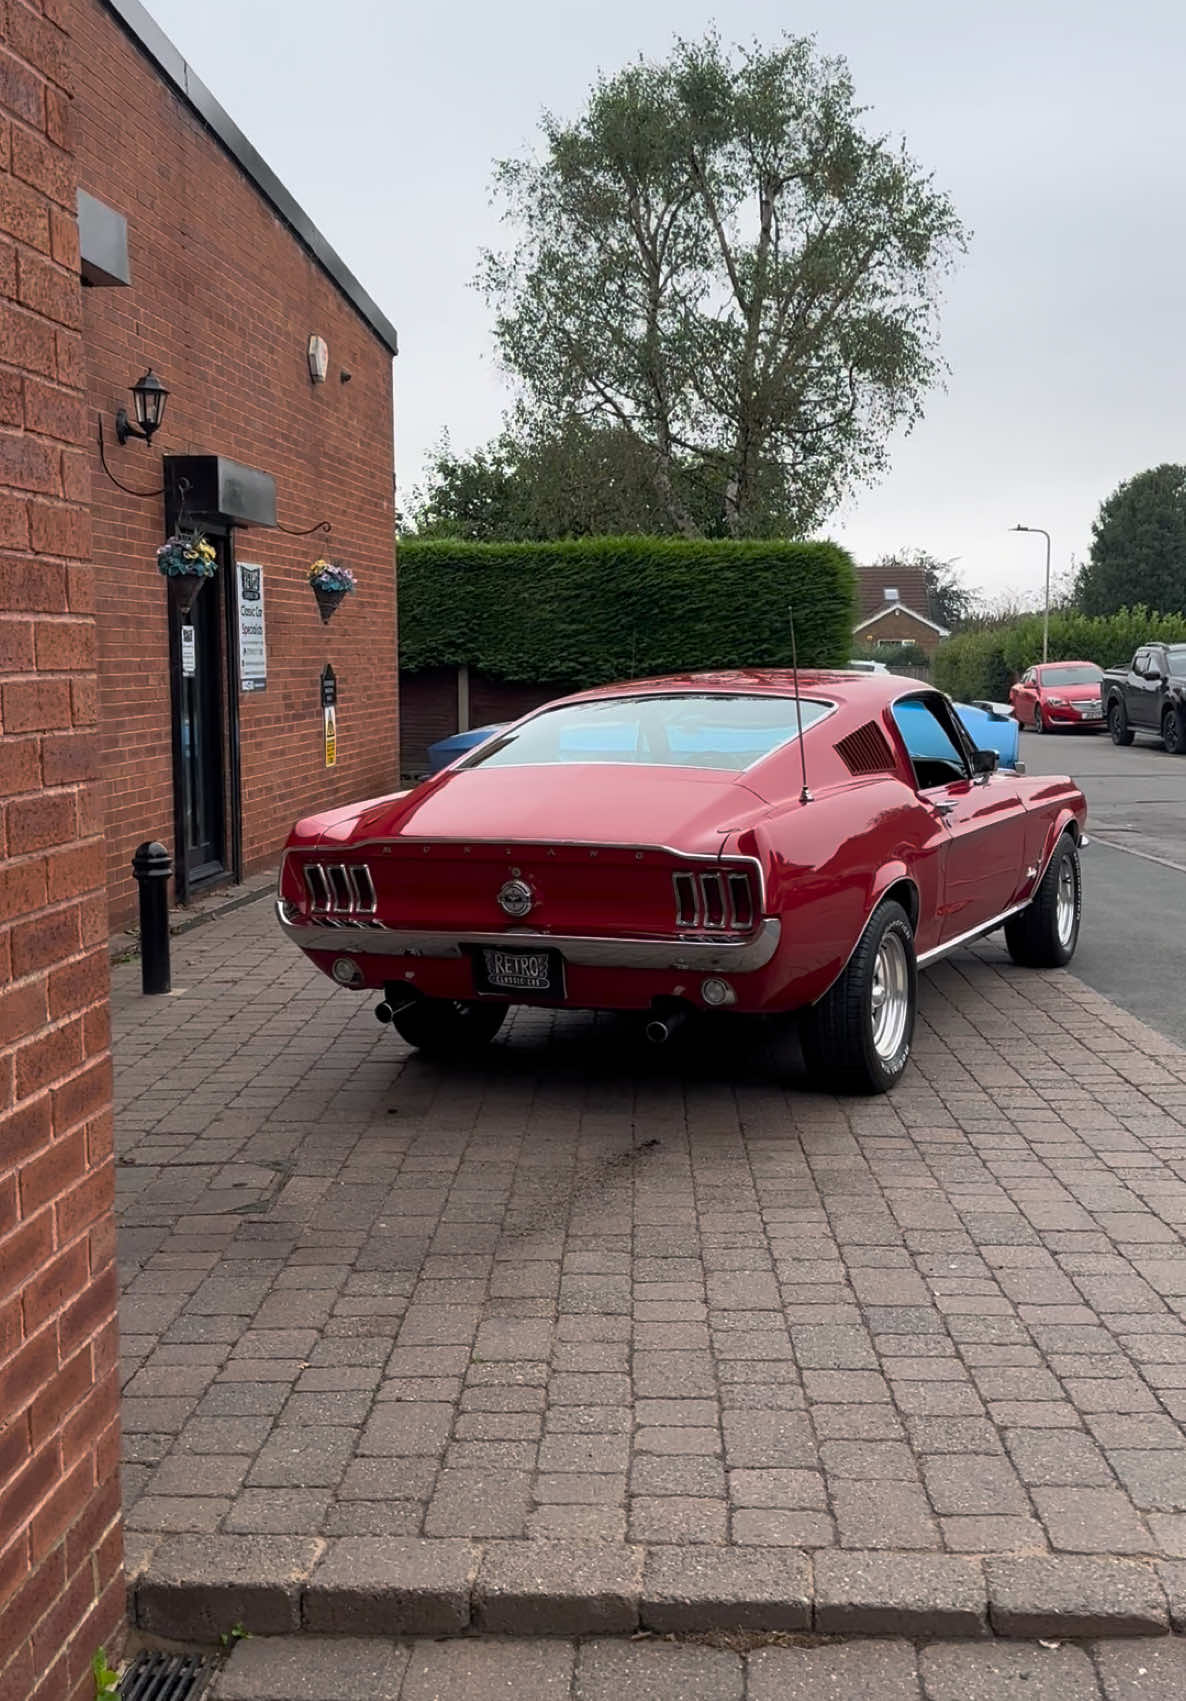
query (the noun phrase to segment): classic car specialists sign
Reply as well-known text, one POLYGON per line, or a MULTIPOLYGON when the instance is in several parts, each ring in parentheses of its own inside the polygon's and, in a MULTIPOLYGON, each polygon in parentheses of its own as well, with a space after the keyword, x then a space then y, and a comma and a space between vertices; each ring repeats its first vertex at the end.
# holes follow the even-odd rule
POLYGON ((267 661, 262 578, 262 567, 241 562, 238 566, 238 616, 240 689, 244 692, 260 691, 266 688, 267 661))

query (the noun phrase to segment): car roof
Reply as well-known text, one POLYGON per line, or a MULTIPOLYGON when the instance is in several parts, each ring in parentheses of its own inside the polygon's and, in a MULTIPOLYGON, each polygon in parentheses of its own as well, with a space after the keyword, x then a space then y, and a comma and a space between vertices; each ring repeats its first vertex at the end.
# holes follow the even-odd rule
MULTIPOLYGON (((590 701, 633 695, 677 694, 739 694, 793 696, 795 692, 795 673, 790 669, 742 669, 666 675, 605 685, 560 699, 565 702, 590 701)), ((924 692, 931 688, 922 680, 888 673, 851 672, 839 669, 801 669, 798 675, 799 690, 802 696, 822 695, 838 705, 859 704, 871 713, 894 702, 906 692, 924 692)))

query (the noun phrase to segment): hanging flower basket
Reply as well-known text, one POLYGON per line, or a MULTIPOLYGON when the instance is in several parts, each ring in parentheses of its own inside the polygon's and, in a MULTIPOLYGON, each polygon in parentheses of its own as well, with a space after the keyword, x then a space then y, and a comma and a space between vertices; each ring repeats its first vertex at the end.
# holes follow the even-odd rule
POLYGON ((188 616, 194 600, 204 585, 217 572, 217 558, 215 548, 200 534, 183 535, 174 534, 156 551, 158 568, 168 583, 170 603, 184 618, 188 616))
POLYGON ((345 597, 357 588, 357 580, 352 571, 339 562, 326 558, 321 558, 308 569, 307 577, 318 605, 322 622, 328 624, 338 606, 345 597))

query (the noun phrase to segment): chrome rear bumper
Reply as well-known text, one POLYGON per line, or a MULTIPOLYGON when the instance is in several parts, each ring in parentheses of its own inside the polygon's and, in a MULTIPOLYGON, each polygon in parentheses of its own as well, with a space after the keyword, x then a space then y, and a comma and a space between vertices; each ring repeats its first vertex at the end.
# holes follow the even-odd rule
POLYGON ((558 950, 569 963, 588 967, 661 970, 731 974, 751 972, 767 966, 777 949, 782 927, 777 918, 764 918, 755 935, 743 940, 674 938, 669 940, 556 935, 511 928, 494 933, 397 930, 374 925, 330 926, 315 922, 289 920, 279 899, 276 904, 277 919, 284 934, 303 951, 328 951, 349 956, 401 956, 436 959, 460 958, 469 947, 558 950))

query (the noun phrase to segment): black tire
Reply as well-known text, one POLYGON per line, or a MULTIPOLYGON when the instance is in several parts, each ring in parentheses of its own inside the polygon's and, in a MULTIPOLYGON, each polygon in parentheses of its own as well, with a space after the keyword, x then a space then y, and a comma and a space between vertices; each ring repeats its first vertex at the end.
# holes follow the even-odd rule
POLYGON ((1128 746, 1133 743, 1134 733, 1129 725, 1126 709, 1122 701, 1114 700, 1108 707, 1108 727, 1114 746, 1128 746))
MULTIPOLYGON (((808 1067, 827 1086, 840 1093, 868 1095, 887 1092, 899 1081, 909 1061, 917 1006, 917 975, 912 926, 904 909, 895 901, 886 901, 875 911, 843 972, 825 996, 806 1013, 803 1029, 803 1048, 808 1067), (874 987, 884 942, 891 938, 897 942, 884 948, 891 959, 897 952, 894 974, 901 974, 906 1007, 901 1034, 889 1055, 883 1055, 875 1040, 874 987)), ((886 960, 883 956, 880 969, 885 972, 886 960)))
POLYGON ((1186 720, 1180 707, 1170 706, 1164 711, 1162 723, 1162 739, 1167 753, 1174 755, 1186 754, 1186 720))
POLYGON ((505 1004, 425 998, 418 999, 393 1015, 392 1026, 402 1039, 426 1055, 446 1061, 473 1056, 492 1041, 504 1023, 509 1008, 505 1004))
POLYGON ((1047 732, 1048 728, 1044 719, 1041 705, 1037 704, 1034 711, 1033 728, 1034 732, 1041 735, 1047 732))
POLYGON ((1082 890, 1079 854, 1076 842, 1071 833, 1063 833, 1029 905, 1006 922, 1004 931, 1007 948, 1015 963, 1032 968, 1053 968, 1067 966, 1076 950, 1081 920, 1082 890), (1072 913, 1068 924, 1065 908, 1060 916, 1060 889, 1065 901, 1064 872, 1071 889, 1072 913))

